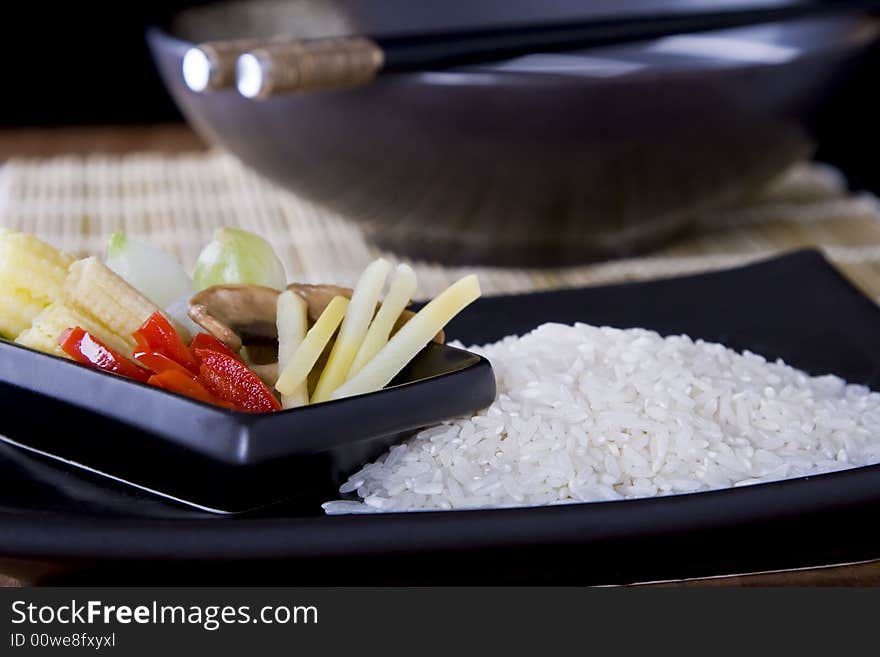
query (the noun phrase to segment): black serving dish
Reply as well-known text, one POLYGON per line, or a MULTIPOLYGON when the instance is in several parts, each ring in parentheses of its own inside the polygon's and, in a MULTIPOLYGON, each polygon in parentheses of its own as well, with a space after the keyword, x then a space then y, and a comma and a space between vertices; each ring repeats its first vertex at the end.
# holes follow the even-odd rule
POLYGON ((417 429, 487 406, 495 396, 495 383, 490 364, 484 358, 462 350, 431 343, 383 391, 280 412, 253 414, 223 409, 0 340, 0 391, 4 408, 0 421, 0 440, 210 511, 240 512, 289 498, 318 499, 332 493, 345 475, 417 429))
MULTIPOLYGON (((257 102, 240 97, 234 89, 199 95, 186 88, 180 68, 185 51, 197 41, 284 33, 307 39, 350 34, 385 35, 628 15, 652 16, 696 9, 693 0, 614 2, 559 1, 503 3, 491 0, 431 4, 406 0, 304 0, 300 2, 213 3, 188 10, 147 34, 160 75, 181 111, 200 134, 273 181, 356 222, 374 242, 393 251, 444 262, 552 265, 643 250, 678 234, 710 210, 758 192, 771 179, 812 150, 814 118, 880 33, 879 20, 858 13, 768 24, 559 53, 537 53, 501 62, 383 75, 370 85, 340 91, 284 95, 257 102)), ((719 12, 737 3, 714 1, 706 5, 719 12)))
MULTIPOLYGON (((880 557, 875 528, 880 508, 880 466, 733 489, 656 498, 535 508, 325 517, 317 504, 295 501, 253 514, 222 517, 186 510, 135 490, 62 468, 0 443, 0 571, 47 583, 252 584, 577 584, 618 583, 814 566, 880 557)), ((645 326, 666 334, 685 333, 786 361, 813 374, 830 372, 880 390, 880 309, 851 285, 817 253, 805 251, 733 270, 650 282, 479 299, 448 326, 447 335, 471 345, 526 331, 545 321, 580 321, 624 327, 645 326)))

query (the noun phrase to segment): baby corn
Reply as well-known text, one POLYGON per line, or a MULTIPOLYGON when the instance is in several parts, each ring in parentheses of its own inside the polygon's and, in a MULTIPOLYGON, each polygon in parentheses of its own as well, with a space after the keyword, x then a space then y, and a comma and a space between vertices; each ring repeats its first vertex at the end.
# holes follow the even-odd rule
POLYGON ((159 309, 150 301, 94 257, 90 257, 74 262, 70 267, 69 273, 63 285, 63 302, 74 310, 93 319, 93 323, 98 324, 117 336, 127 345, 122 352, 130 356, 136 344, 131 334, 138 329, 148 317, 159 309))
POLYGON ((116 334, 110 331, 89 316, 74 309, 62 303, 52 303, 36 316, 30 328, 26 329, 16 338, 15 342, 24 346, 64 357, 68 357, 58 345, 58 338, 65 330, 79 326, 100 340, 113 349, 125 353, 130 353, 131 349, 128 343, 116 334))
POLYGON ((28 328, 36 315, 46 306, 60 297, 62 284, 67 274, 68 267, 72 260, 70 256, 31 235, 0 228, 0 333, 11 338, 28 328))
POLYGON ((17 335, 23 330, 30 326, 33 320, 45 306, 44 302, 32 298, 27 291, 0 285, 0 335, 11 338, 17 335))
POLYGON ((18 328, 16 342, 25 346, 58 355, 64 355, 57 343, 59 336, 67 329, 80 326, 118 352, 131 356, 137 344, 131 334, 158 308, 132 287, 94 257, 79 260, 61 268, 67 256, 54 257, 41 243, 24 253, 21 248, 15 254, 18 264, 30 258, 36 263, 31 265, 31 272, 42 272, 43 278, 31 288, 43 295, 36 300, 26 296, 27 292, 7 293, 6 288, 0 287, 0 315, 5 321, 3 328, 11 334, 13 328, 18 328), (40 263, 40 256, 49 253, 46 262, 40 263))

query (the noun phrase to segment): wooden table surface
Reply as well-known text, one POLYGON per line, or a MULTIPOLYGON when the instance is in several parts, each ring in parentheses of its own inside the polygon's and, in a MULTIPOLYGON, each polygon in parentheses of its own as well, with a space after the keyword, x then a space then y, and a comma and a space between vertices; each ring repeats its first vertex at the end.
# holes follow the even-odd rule
MULTIPOLYGON (((135 151, 179 152, 206 149, 205 143, 186 126, 175 124, 140 126, 107 126, 28 128, 0 128, 0 162, 14 156, 47 157, 69 154, 121 153, 135 151)), ((880 586, 880 560, 859 564, 802 570, 682 581, 652 585, 670 587, 710 586, 718 587, 785 586, 880 586)), ((0 586, 18 586, 24 583, 0 573, 0 586)))

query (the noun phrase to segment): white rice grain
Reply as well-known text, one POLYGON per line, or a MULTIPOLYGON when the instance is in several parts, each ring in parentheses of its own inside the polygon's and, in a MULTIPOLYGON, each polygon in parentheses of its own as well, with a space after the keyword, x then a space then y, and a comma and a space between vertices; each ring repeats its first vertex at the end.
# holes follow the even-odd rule
POLYGON ((489 358, 497 375, 498 394, 493 405, 477 414, 422 431, 350 477, 339 492, 357 494, 363 502, 347 500, 325 503, 326 513, 343 513, 520 506, 633 498, 748 485, 880 462, 880 394, 833 376, 812 377, 783 363, 683 336, 664 337, 646 330, 546 323, 528 334, 469 349, 489 358))

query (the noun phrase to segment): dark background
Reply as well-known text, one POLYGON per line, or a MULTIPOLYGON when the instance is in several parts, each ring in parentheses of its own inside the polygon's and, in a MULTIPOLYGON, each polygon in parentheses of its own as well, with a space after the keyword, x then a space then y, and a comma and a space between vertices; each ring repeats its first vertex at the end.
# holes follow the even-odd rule
MULTIPOLYGON (((0 50, 4 64, 0 127, 53 125, 150 123, 181 120, 180 114, 164 90, 155 71, 144 40, 144 27, 163 20, 176 10, 205 2, 201 0, 119 0, 115 2, 32 2, 15 2, 15 13, 6 12, 0 28, 0 50)), ((873 54, 854 78, 838 89, 816 120, 815 127, 819 142, 818 158, 840 166, 847 174, 853 189, 867 188, 880 192, 880 167, 874 161, 880 145, 880 133, 875 125, 880 109, 875 90, 880 58, 880 49, 873 54)), ((11 1, 3 9, 11 9, 11 1)))
MULTIPOLYGON (((0 53, 5 64, 3 73, 4 91, 0 105, 0 125, 31 125, 134 123, 180 120, 180 115, 164 89, 153 66, 144 38, 145 26, 162 21, 176 9, 202 4, 192 0, 119 0, 115 3, 79 1, 38 2, 25 0, 16 2, 14 19, 0 19, 0 53)), ((13 3, 4 3, 4 10, 13 3)))

